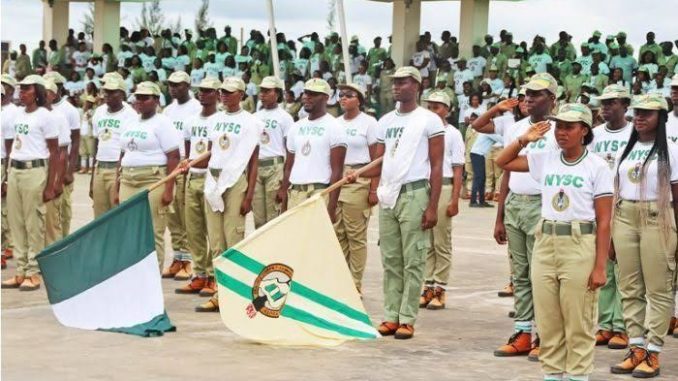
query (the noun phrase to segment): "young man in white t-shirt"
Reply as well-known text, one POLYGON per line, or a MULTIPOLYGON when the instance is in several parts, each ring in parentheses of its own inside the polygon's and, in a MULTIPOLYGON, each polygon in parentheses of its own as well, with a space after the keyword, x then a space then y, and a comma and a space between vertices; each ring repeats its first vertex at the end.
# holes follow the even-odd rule
POLYGON ((378 329, 383 336, 394 335, 396 339, 408 339, 414 336, 414 326, 419 308, 419 295, 424 279, 426 257, 431 245, 430 229, 436 226, 443 173, 445 129, 439 116, 417 105, 418 94, 421 89, 421 76, 418 68, 407 66, 398 69, 393 76, 394 99, 399 103, 399 108, 380 118, 377 139, 376 157, 383 156, 382 165, 361 175, 367 177, 381 176, 377 192, 380 202, 380 246, 384 271, 384 299, 385 319, 378 329))
POLYGON ((438 221, 432 232, 433 240, 432 246, 427 255, 426 260, 425 287, 419 302, 420 308, 424 307, 430 310, 437 310, 445 308, 446 298, 445 294, 451 268, 452 254, 451 237, 452 227, 452 218, 458 214, 458 205, 462 184, 463 169, 465 156, 465 148, 462 136, 457 128, 447 123, 446 118, 449 113, 450 103, 449 96, 443 92, 434 92, 427 99, 428 109, 440 117, 445 127, 445 141, 443 165, 443 175, 441 193, 441 198, 438 204, 438 221))
MULTIPOLYGON (((176 181, 176 189, 172 212, 168 217, 168 227, 170 231, 172 246, 174 254, 174 259, 171 265, 163 271, 162 278, 173 278, 177 280, 189 280, 192 274, 191 257, 189 251, 186 231, 184 206, 185 202, 185 176, 177 176, 176 181)), ((201 106, 197 99, 190 96, 191 79, 187 73, 182 71, 174 71, 168 79, 169 93, 173 100, 163 112, 173 123, 177 134, 182 141, 185 135, 184 130, 186 122, 200 113, 201 106)), ((180 155, 182 160, 187 156, 184 144, 180 144, 180 155)))
MULTIPOLYGON (((335 182, 342 178, 347 143, 345 135, 340 125, 333 116, 327 113, 327 101, 332 91, 329 84, 321 79, 313 78, 305 83, 302 99, 303 107, 309 116, 295 123, 289 131, 286 144, 287 153, 282 184, 277 197, 282 201, 282 210, 295 207, 316 194, 321 192, 335 182)), ((335 223, 336 211, 340 190, 338 189, 329 194, 327 208, 331 221, 335 223)))
POLYGON ((293 117, 278 104, 283 99, 284 83, 275 76, 268 76, 263 79, 260 85, 260 93, 259 98, 262 108, 254 114, 258 118, 265 124, 260 140, 259 167, 257 181, 252 209, 253 209, 255 228, 258 228, 279 215, 279 206, 280 200, 276 199, 283 177, 284 162, 286 154, 286 141, 287 135, 294 122, 293 117))

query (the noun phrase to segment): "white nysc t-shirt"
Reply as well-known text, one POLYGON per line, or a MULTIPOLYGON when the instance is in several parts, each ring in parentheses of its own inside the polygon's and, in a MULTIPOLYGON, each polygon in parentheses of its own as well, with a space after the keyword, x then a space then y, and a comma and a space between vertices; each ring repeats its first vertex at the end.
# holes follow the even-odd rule
MULTIPOLYGON (((194 98, 191 98, 183 104, 179 104, 177 100, 173 100, 171 104, 167 106, 163 112, 163 114, 171 120, 179 137, 184 137, 184 125, 187 120, 193 118, 201 112, 202 108, 199 101, 194 98)), ((179 148, 180 150, 180 155, 182 158, 186 157, 185 148, 182 143, 179 148)))
MULTIPOLYGON (((509 188, 511 192, 521 195, 537 195, 541 194, 541 185, 531 176, 527 173, 516 172, 512 172, 509 181, 509 188)), ((521 150, 520 155, 526 155, 530 153, 556 151, 560 151, 555 139, 554 131, 555 129, 555 122, 551 121, 551 129, 545 134, 543 138, 535 142, 528 143, 526 147, 521 150)), ((528 130, 532 124, 529 116, 512 125, 514 126, 509 127, 510 137, 505 140, 505 146, 510 143, 516 140, 528 130)))
POLYGON ((345 119, 345 115, 336 119, 340 122, 346 135, 347 149, 345 160, 345 165, 360 165, 369 163, 371 159, 369 152, 369 146, 377 143, 377 131, 378 125, 376 119, 371 116, 364 113, 360 112, 356 117, 350 120, 345 119))
POLYGON ((457 166, 461 166, 465 164, 465 147, 461 133, 456 127, 448 124, 445 129, 445 143, 444 154, 443 177, 448 178, 453 178, 453 167, 457 166))
POLYGON ((125 104, 124 103, 122 109, 113 113, 109 113, 107 105, 102 105, 96 109, 92 118, 92 134, 98 141, 96 160, 103 162, 117 162, 120 158, 121 149, 120 140, 121 133, 127 128, 138 122, 139 117, 132 107, 125 104))
POLYGON ((26 112, 25 108, 22 108, 16 113, 14 121, 14 144, 10 156, 11 160, 25 161, 39 159, 47 159, 49 156, 49 151, 46 140, 59 138, 59 129, 57 125, 52 122, 52 118, 49 111, 45 107, 40 107, 32 112, 26 112))
POLYGON ((619 151, 623 151, 627 144, 631 133, 633 129, 632 123, 627 123, 623 128, 616 130, 612 130, 608 129, 607 124, 603 124, 593 129, 593 141, 588 145, 588 150, 602 158, 607 162, 610 169, 613 170, 615 166, 615 162, 619 151))
POLYGON ((264 123, 264 128, 261 135, 260 144, 259 159, 268 159, 276 157, 286 157, 285 142, 290 129, 294 123, 292 116, 281 107, 277 106, 273 109, 268 109, 262 108, 253 115, 264 123))
POLYGON ((183 142, 176 133, 172 121, 166 116, 161 114, 157 114, 146 120, 140 118, 134 123, 123 131, 120 140, 120 147, 125 153, 121 163, 121 167, 162 166, 167 164, 167 158, 166 154, 174 150, 178 149, 183 142))
MULTIPOLYGON (((616 173, 619 179, 619 194, 621 199, 636 201, 642 200, 647 201, 657 201, 658 183, 657 175, 658 167, 658 156, 656 153, 650 158, 646 168, 645 177, 645 191, 641 192, 643 164, 648 157, 654 142, 636 142, 631 150, 625 159, 621 162, 621 156, 624 151, 619 151, 617 159, 618 165, 616 173), (644 192, 644 198, 640 197, 644 192)), ((669 161, 671 169, 670 178, 670 184, 678 183, 678 144, 668 144, 669 161)))

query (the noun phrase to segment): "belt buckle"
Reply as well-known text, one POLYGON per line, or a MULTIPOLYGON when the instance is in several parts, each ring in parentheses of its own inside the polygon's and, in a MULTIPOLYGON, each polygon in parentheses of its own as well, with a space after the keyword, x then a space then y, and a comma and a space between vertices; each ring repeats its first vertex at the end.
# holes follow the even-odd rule
POLYGON ((24 164, 24 169, 32 169, 33 167, 33 162, 31 161, 25 161, 24 164))

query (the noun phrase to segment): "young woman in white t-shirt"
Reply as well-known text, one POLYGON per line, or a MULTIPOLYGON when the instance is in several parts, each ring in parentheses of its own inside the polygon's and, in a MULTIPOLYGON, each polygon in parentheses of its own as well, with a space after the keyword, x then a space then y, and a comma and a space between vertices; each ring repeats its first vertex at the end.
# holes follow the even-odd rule
POLYGON ((567 104, 562 107, 559 114, 552 118, 556 121, 555 137, 560 150, 530 152, 526 155, 520 155, 521 150, 530 143, 540 140, 550 128, 550 121, 535 123, 528 131, 506 146, 496 160, 501 167, 512 172, 528 172, 541 186, 541 219, 535 229, 535 243, 532 256, 531 280, 536 321, 539 328, 540 344, 539 358, 546 380, 562 380, 566 373, 570 380, 587 380, 594 367, 595 332, 598 291, 606 282, 606 263, 610 240, 610 224, 613 194, 612 176, 606 162, 601 158, 588 152, 586 147, 592 140, 592 115, 589 108, 581 104, 567 104))
MULTIPOLYGON (((353 183, 344 186, 339 197, 334 227, 356 287, 361 294, 362 280, 367 257, 367 230, 372 206, 378 203, 376 191, 379 183, 379 178, 366 179, 362 178, 353 183)), ((365 90, 355 84, 345 84, 339 86, 339 102, 344 114, 337 119, 346 135, 347 148, 344 166, 345 171, 358 169, 375 159, 377 120, 361 111, 365 104, 365 90)))
MULTIPOLYGON (((120 170, 117 177, 114 189, 116 193, 114 198, 124 201, 159 181, 172 172, 178 164, 180 159, 179 145, 183 143, 180 137, 175 131, 173 123, 167 116, 156 113, 161 95, 160 88, 153 82, 143 82, 138 85, 134 94, 135 98, 135 108, 139 111, 140 117, 137 123, 129 126, 122 131, 120 136, 121 154, 119 164, 120 170)), ((174 189, 175 181, 172 180, 148 193, 154 232, 155 247, 161 271, 163 266, 165 249, 164 240, 164 233, 167 227, 167 219, 174 196, 174 189)))
POLYGON ((15 135, 12 147, 9 153, 10 167, 7 183, 7 209, 14 254, 17 259, 17 272, 15 276, 2 282, 2 288, 18 288, 25 291, 37 290, 41 283, 36 255, 45 247, 45 225, 46 203, 56 198, 56 186, 57 174, 60 170, 58 154, 58 141, 59 131, 56 125, 52 124, 48 110, 43 107, 46 103, 46 96, 43 79, 36 75, 29 75, 20 82, 19 98, 24 107, 15 113, 14 126, 15 135))
POLYGON ((611 259, 616 259, 619 266, 618 284, 622 302, 622 311, 629 340, 630 349, 623 361, 611 368, 612 373, 631 373, 636 377, 650 378, 659 374, 659 357, 669 325, 674 305, 674 284, 676 265, 676 223, 674 211, 678 202, 678 146, 666 140, 666 126, 668 107, 666 100, 658 93, 634 97, 631 107, 634 111, 634 126, 625 149, 618 158, 615 174, 616 200, 613 222, 611 259), (648 304, 652 307, 646 310, 648 304))

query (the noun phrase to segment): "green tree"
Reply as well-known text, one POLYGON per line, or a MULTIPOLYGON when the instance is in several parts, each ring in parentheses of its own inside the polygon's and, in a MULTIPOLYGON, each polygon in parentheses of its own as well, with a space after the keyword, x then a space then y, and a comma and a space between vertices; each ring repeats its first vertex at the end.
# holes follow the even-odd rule
POLYGON ((212 22, 208 19, 209 4, 209 0, 202 0, 199 8, 195 18, 195 27, 196 31, 202 30, 206 30, 207 28, 212 27, 212 22))

